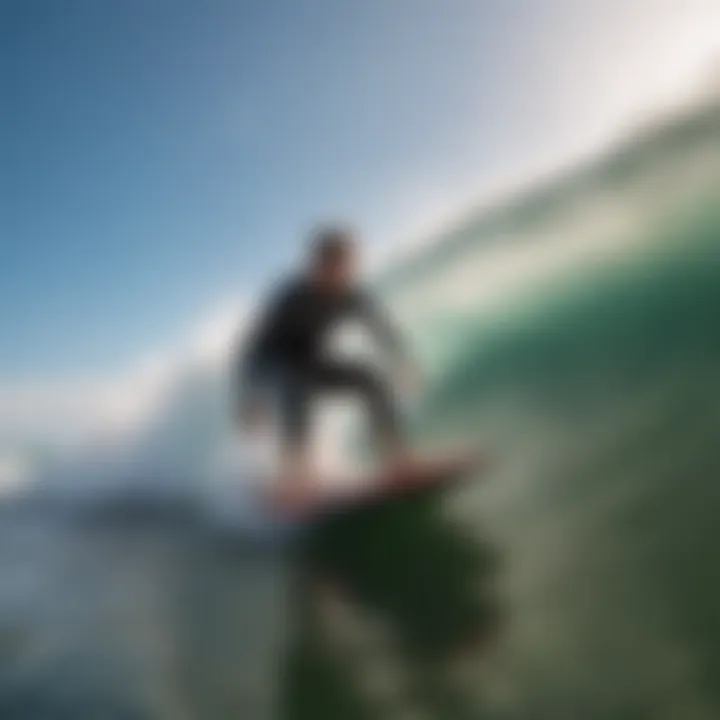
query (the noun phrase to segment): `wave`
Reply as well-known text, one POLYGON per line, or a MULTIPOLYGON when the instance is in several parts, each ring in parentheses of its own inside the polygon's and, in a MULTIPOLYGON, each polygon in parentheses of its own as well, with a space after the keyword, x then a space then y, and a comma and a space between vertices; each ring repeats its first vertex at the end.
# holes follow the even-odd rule
MULTIPOLYGON (((606 357, 608 350, 623 344, 622 353, 640 355, 646 364, 717 337, 711 318, 718 316, 714 277, 719 230, 720 165, 716 161, 720 138, 720 106, 711 104, 630 140, 602 158, 488 210, 479 212, 436 238, 432 244, 379 276, 377 284, 427 370, 431 389, 415 423, 441 425, 442 415, 459 402, 481 402, 469 387, 518 383, 540 373, 559 375, 566 365, 606 357)), ((171 495, 203 490, 216 498, 232 482, 247 483, 253 474, 247 454, 228 466, 229 449, 238 443, 231 430, 228 400, 229 354, 236 332, 231 315, 225 311, 210 354, 162 371, 163 389, 154 394, 144 386, 124 394, 152 398, 132 431, 99 445, 91 440, 59 462, 47 463, 36 479, 45 490, 95 496, 121 489, 171 495)))

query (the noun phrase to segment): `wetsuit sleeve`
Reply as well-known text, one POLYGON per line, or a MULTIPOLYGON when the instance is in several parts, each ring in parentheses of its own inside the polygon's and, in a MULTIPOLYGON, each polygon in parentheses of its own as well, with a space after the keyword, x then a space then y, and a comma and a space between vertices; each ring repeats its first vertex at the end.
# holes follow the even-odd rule
POLYGON ((369 294, 362 292, 357 294, 354 300, 356 312, 365 323, 382 345, 384 350, 397 359, 404 359, 406 354, 403 340, 397 329, 390 320, 384 308, 377 303, 369 294))
POLYGON ((236 345, 234 368, 233 375, 235 400, 238 407, 243 403, 245 398, 251 396, 259 381, 260 373, 267 362, 272 360, 273 340, 279 333, 289 300, 290 292, 285 288, 279 291, 269 300, 250 330, 236 345))

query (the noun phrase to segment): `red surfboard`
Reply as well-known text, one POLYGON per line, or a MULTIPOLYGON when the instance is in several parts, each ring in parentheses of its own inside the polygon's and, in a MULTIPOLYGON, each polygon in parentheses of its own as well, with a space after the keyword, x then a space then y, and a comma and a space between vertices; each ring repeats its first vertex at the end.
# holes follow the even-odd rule
POLYGON ((477 451, 454 454, 442 457, 422 458, 409 463, 399 471, 379 471, 349 487, 329 490, 324 489, 299 502, 286 504, 281 497, 276 496, 270 500, 277 512, 288 520, 310 522, 331 515, 350 513, 402 499, 429 489, 447 486, 468 478, 485 465, 485 457, 477 451))

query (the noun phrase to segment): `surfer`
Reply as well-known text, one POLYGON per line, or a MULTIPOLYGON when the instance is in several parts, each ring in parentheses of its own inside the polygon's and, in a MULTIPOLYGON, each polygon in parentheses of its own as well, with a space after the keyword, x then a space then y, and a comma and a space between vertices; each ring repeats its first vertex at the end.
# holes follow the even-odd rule
POLYGON ((312 490, 314 475, 309 453, 309 435, 311 427, 311 404, 320 393, 342 393, 358 397, 368 409, 375 444, 389 468, 400 468, 407 460, 394 393, 388 378, 365 363, 331 359, 325 355, 325 344, 332 329, 342 320, 359 319, 367 326, 402 370, 402 378, 409 379, 416 374, 408 361, 398 334, 388 321, 384 312, 359 285, 357 267, 357 243, 352 231, 331 226, 321 230, 314 236, 306 266, 298 275, 286 280, 273 295, 240 354, 237 372, 237 418, 242 427, 252 432, 267 424, 270 397, 277 410, 282 441, 280 473, 284 488, 293 496, 303 496, 312 490))

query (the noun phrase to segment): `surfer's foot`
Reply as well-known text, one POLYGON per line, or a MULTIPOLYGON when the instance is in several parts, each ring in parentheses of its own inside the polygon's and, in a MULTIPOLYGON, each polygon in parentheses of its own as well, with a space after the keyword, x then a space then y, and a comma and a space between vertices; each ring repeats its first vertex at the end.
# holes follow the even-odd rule
POLYGON ((313 503, 318 493, 318 487, 309 463, 304 460, 296 462, 293 467, 287 462, 282 471, 278 482, 273 491, 273 503, 278 510, 290 512, 301 512, 313 503))
POLYGON ((299 482, 295 480, 275 487, 272 493, 272 503, 275 508, 281 512, 294 513, 299 513, 310 507, 317 497, 318 492, 315 484, 308 482, 299 482))
POLYGON ((416 464, 416 458, 408 451, 403 449, 396 452, 389 458, 386 464, 387 469, 391 476, 401 483, 416 464))

